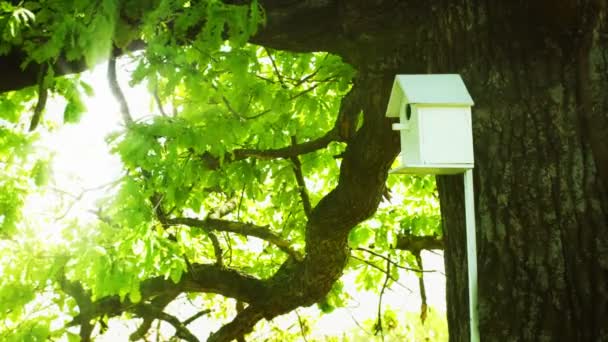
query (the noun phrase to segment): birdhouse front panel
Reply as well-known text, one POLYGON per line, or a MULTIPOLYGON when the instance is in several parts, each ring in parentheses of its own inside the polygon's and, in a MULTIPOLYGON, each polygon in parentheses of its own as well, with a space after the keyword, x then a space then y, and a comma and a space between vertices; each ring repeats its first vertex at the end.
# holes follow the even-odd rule
POLYGON ((421 162, 424 164, 473 164, 473 150, 470 111, 470 107, 418 107, 418 115, 420 123, 419 132, 421 146, 420 147, 421 162))
POLYGON ((397 75, 393 87, 387 108, 387 117, 399 117, 399 123, 393 125, 394 129, 400 131, 401 143, 401 165, 391 172, 406 173, 457 174, 473 168, 474 163, 471 112, 472 100, 462 80, 459 75, 397 75))

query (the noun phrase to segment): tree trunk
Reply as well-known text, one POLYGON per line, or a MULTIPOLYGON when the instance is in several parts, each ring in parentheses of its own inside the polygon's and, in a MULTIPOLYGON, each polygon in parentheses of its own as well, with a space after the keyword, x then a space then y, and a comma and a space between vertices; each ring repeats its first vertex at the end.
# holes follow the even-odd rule
MULTIPOLYGON (((439 15, 437 34, 432 41, 443 49, 435 56, 433 71, 456 71, 462 74, 476 104, 473 110, 475 158, 475 191, 478 249, 480 334, 483 341, 608 341, 608 201, 606 177, 608 102, 608 51, 605 6, 580 5, 565 1, 556 5, 547 3, 537 9, 550 13, 539 20, 536 5, 521 6, 521 13, 512 5, 476 4, 466 1, 439 15)), ((468 341, 468 293, 462 176, 444 176, 438 178, 444 227, 449 331, 452 341, 468 341)))
MULTIPOLYGON (((314 45, 341 55, 364 76, 375 75, 391 80, 395 74, 461 73, 476 104, 473 108, 477 234, 478 248, 480 333, 482 341, 608 341, 608 141, 608 27, 606 16, 606 0, 557 1, 539 0, 439 0, 431 2, 396 0, 352 0, 341 2, 331 1, 299 2, 303 4, 325 6, 325 13, 333 13, 340 24, 330 23, 322 27, 328 31, 320 41, 304 40, 295 43, 306 48, 314 45)), ((447 282, 448 318, 451 341, 469 341, 467 274, 462 176, 438 177, 444 229, 447 282)), ((361 96, 376 96, 385 87, 366 88, 361 96)))

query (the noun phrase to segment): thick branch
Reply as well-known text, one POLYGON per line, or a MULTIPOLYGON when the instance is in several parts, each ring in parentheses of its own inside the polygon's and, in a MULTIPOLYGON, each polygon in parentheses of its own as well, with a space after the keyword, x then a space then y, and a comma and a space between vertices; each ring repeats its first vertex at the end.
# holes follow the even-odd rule
POLYGON ((225 325, 216 332, 210 336, 207 342, 216 342, 231 341, 252 331, 257 322, 264 317, 263 312, 250 305, 238 314, 233 321, 225 325))
POLYGON ((417 236, 406 234, 402 234, 398 236, 396 245, 393 248, 403 250, 409 251, 413 254, 417 254, 422 250, 443 250, 444 246, 442 238, 437 236, 417 236))
POLYGON ((176 330, 175 335, 180 338, 190 342, 199 342, 199 340, 196 336, 192 334, 188 328, 179 319, 174 316, 169 314, 154 306, 154 305, 142 303, 136 306, 133 311, 140 316, 145 317, 152 317, 160 319, 165 321, 171 324, 176 330))
POLYGON ((251 39, 253 43, 277 49, 301 52, 324 51, 335 51, 340 41, 339 37, 342 31, 340 27, 338 1, 332 0, 317 1, 313 0, 291 1, 264 0, 260 2, 265 11, 268 23, 251 39))
MULTIPOLYGON (((265 11, 266 23, 251 40, 253 43, 279 49, 303 52, 322 51, 336 51, 340 28, 338 17, 337 1, 314 1, 310 0, 294 2, 288 1, 265 0, 260 2, 265 11)), ((20 49, 16 47, 6 55, 0 56, 0 74, 4 76, 0 81, 0 93, 12 90, 18 90, 36 84, 37 78, 40 72, 41 65, 36 63, 29 63, 26 68, 21 67, 28 56, 20 49)), ((81 72, 89 68, 84 59, 74 60, 69 60, 62 54, 52 66, 55 75, 59 76, 81 72)), ((146 47, 146 42, 138 40, 130 43, 122 52, 141 50, 146 47)), ((130 13, 121 13, 119 17, 132 17, 130 13)), ((229 1, 235 3, 245 3, 250 1, 229 1)), ((193 29, 193 35, 199 32, 193 29)), ((172 27, 169 23, 166 27, 172 27)))
MULTIPOLYGON (((157 297, 172 298, 183 292, 196 292, 215 293, 249 303, 263 303, 267 297, 269 292, 267 284, 263 281, 231 269, 214 265, 194 264, 189 268, 189 272, 184 274, 178 283, 164 277, 157 277, 146 280, 139 286, 144 300, 157 297)), ((137 304, 132 303, 127 299, 122 302, 118 296, 109 296, 88 304, 86 300, 90 300, 90 295, 85 292, 69 292, 65 291, 79 300, 89 310, 84 311, 81 307, 81 313, 75 317, 71 325, 78 324, 86 324, 93 318, 105 315, 109 317, 119 315, 123 312, 133 309, 137 304)))
POLYGON ((48 89, 45 83, 45 79, 48 69, 48 64, 43 64, 39 72, 38 87, 38 101, 34 110, 34 113, 30 123, 29 131, 31 132, 36 129, 41 119, 43 112, 45 108, 48 96, 48 89))
MULTIPOLYGON (((293 157, 317 151, 326 147, 333 141, 338 141, 339 139, 336 129, 332 129, 320 138, 292 146, 275 149, 257 150, 259 149, 237 149, 224 156, 223 161, 224 163, 228 163, 243 160, 252 157, 260 159, 277 159, 281 158, 285 159, 289 159, 293 157)), ((206 168, 214 170, 220 168, 220 158, 214 156, 207 152, 206 152, 199 156, 206 168)))
POLYGON ((79 282, 70 281, 63 275, 60 276, 59 283, 61 289, 75 300, 80 312, 78 321, 80 325, 80 331, 79 335, 81 340, 85 342, 91 341, 91 336, 94 326, 91 321, 94 317, 93 311, 94 309, 94 304, 92 303, 90 294, 85 290, 79 282))
POLYGON ((241 160, 250 157, 254 157, 262 159, 285 158, 289 158, 313 152, 324 148, 332 142, 338 139, 336 132, 337 131, 331 130, 323 136, 317 139, 302 143, 282 148, 276 149, 259 150, 253 149, 238 149, 233 152, 234 156, 234 160, 241 160))
MULTIPOLYGON (((130 341, 136 341, 142 339, 146 335, 150 328, 154 320, 161 317, 150 315, 140 315, 143 319, 142 323, 135 332, 130 335, 130 341)), ((156 310, 161 311, 165 308, 168 303, 175 299, 176 295, 169 295, 165 296, 160 296, 153 299, 151 304, 156 310)))

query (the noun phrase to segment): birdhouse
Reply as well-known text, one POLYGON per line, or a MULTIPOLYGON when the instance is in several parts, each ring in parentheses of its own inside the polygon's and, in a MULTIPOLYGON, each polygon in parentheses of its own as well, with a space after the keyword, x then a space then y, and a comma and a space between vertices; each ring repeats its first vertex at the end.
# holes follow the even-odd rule
POLYGON ((399 118, 399 123, 393 124, 393 129, 399 131, 401 143, 400 165, 391 172, 396 173, 435 174, 457 174, 473 168, 474 164, 471 116, 471 106, 474 104, 460 76, 456 74, 437 74, 435 75, 397 75, 395 79, 388 104, 386 116, 399 118))

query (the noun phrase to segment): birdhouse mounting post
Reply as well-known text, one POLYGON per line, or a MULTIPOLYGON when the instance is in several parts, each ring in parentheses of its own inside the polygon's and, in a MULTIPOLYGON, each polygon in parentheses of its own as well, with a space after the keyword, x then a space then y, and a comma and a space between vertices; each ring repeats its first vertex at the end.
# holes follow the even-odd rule
POLYGON ((471 114, 470 108, 474 104, 460 76, 455 74, 444 74, 440 75, 396 75, 385 116, 399 118, 399 122, 392 125, 393 129, 400 132, 401 147, 400 164, 392 173, 421 174, 463 174, 464 188, 466 232, 468 275, 470 334, 470 341, 479 342, 477 282, 477 262, 474 199, 473 174, 474 165, 471 114))

